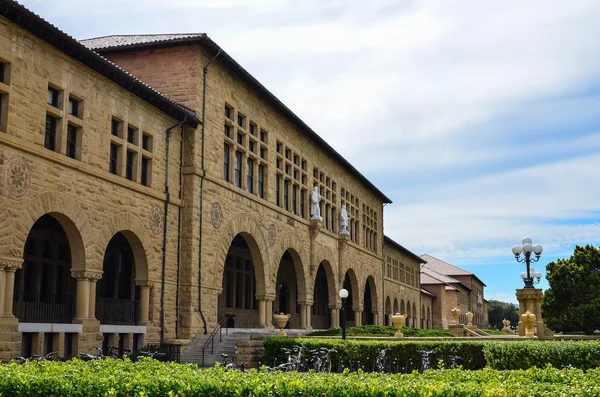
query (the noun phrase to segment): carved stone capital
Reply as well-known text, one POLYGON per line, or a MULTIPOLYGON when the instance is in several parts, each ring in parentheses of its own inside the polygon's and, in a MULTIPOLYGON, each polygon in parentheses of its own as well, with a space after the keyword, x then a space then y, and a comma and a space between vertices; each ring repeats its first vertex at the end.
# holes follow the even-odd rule
POLYGON ((78 280, 94 280, 96 281, 102 278, 102 274, 101 272, 91 271, 71 271, 71 273, 72 277, 78 280))
POLYGON ((149 281, 145 280, 140 280, 142 281, 136 281, 136 286, 140 287, 141 288, 153 288, 153 284, 149 281))
POLYGON ((21 267, 23 263, 23 259, 21 258, 0 258, 0 269, 3 269, 8 272, 13 272, 20 268, 22 268, 21 267))

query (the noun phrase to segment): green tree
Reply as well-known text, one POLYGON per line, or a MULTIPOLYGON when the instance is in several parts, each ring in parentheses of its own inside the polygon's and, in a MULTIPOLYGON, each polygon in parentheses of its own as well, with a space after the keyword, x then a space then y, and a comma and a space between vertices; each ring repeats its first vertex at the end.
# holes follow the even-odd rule
POLYGON ((488 318, 490 326, 491 327, 499 329, 503 328, 502 320, 506 319, 510 320, 512 326, 517 326, 519 319, 519 312, 515 305, 511 303, 504 302, 496 300, 488 300, 488 318))
POLYGON ((560 259, 547 265, 547 277, 550 287, 545 293, 542 306, 544 320, 551 329, 561 332, 583 331, 587 334, 591 334, 600 327, 600 250, 590 245, 584 247, 576 246, 573 255, 568 259, 560 259))

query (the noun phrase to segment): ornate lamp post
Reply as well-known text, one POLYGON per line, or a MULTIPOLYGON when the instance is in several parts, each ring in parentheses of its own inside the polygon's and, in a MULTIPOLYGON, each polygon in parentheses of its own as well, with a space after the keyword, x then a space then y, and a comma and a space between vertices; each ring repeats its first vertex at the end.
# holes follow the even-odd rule
POLYGON ((346 298, 347 298, 349 294, 348 290, 347 290, 343 288, 339 291, 339 295, 341 299, 342 303, 341 305, 342 321, 342 339, 345 340, 346 338, 346 323, 345 304, 346 298))
POLYGON ((517 261, 521 263, 525 263, 526 265, 527 272, 521 273, 521 278, 524 280, 525 288, 534 288, 534 284, 538 284, 542 276, 541 272, 535 272, 535 269, 530 264, 539 261, 543 248, 540 244, 532 245, 532 239, 527 237, 522 240, 522 246, 518 245, 513 246, 512 251, 517 261), (532 253, 535 254, 535 258, 532 258, 532 253), (522 253, 524 257, 520 257, 522 253))

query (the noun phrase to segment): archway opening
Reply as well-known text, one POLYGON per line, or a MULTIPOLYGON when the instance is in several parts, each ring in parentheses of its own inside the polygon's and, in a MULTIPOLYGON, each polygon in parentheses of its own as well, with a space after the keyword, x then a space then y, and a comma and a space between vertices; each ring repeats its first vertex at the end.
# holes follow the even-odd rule
POLYGON ((364 303, 362 323, 364 325, 374 325, 374 317, 372 307, 373 301, 372 297, 371 288, 369 281, 367 280, 365 284, 364 299, 364 303))
POLYGON ((314 329, 327 329, 331 324, 331 317, 329 307, 329 290, 327 276, 322 262, 318 268, 315 280, 314 293, 314 302, 312 308, 312 324, 314 329))
POLYGON ((430 308, 428 305, 427 310, 427 329, 431 329, 432 328, 431 319, 431 315, 430 308))
POLYGON ((423 304, 421 310, 420 327, 421 329, 425 328, 425 307, 423 304))
MULTIPOLYGON (((287 325, 290 328, 300 328, 300 318, 299 291, 300 285, 298 281, 298 276, 296 270, 296 261, 299 261, 299 258, 295 258, 291 251, 287 250, 283 255, 280 261, 277 275, 276 296, 274 303, 274 313, 292 314, 287 325)), ((301 268, 300 264, 297 266, 301 268)))
POLYGON ((410 301, 407 301, 407 306, 406 310, 407 317, 405 321, 405 325, 408 327, 410 327, 413 314, 411 310, 411 305, 410 301))
POLYGON ((126 325, 137 325, 140 319, 140 288, 135 284, 136 278, 136 265, 133 250, 131 244, 122 232, 118 232, 111 239, 106 249, 103 262, 103 275, 97 286, 96 311, 96 318, 103 324, 126 325))
MULTIPOLYGON (((395 298, 394 301, 393 309, 393 313, 395 314, 399 312, 399 307, 397 298, 395 298)), ((404 313, 399 313, 402 314, 404 313)))
MULTIPOLYGON (((345 306, 344 311, 346 318, 346 326, 349 327, 355 326, 354 311, 359 309, 355 306, 354 301, 355 297, 353 292, 354 292, 352 287, 353 285, 352 279, 349 271, 347 271, 344 278, 343 287, 345 289, 348 291, 348 296, 345 301, 345 306)), ((340 324, 342 324, 342 314, 340 310, 340 324)))
POLYGON ((412 327, 415 328, 417 327, 417 318, 418 314, 416 305, 413 301, 412 312, 413 315, 412 320, 412 327))
POLYGON ((255 328, 258 324, 258 301, 256 298, 256 282, 254 262, 250 247, 247 240, 248 237, 238 234, 233 240, 230 246, 225 260, 224 271, 224 275, 222 283, 222 292, 219 297, 218 308, 218 317, 219 321, 225 317, 229 317, 228 324, 229 327, 248 328, 255 328))
POLYGON ((384 324, 387 325, 391 325, 389 317, 390 314, 392 314, 392 307, 391 300, 388 296, 386 299, 385 321, 384 324))
POLYGON ((64 228, 56 218, 49 214, 45 214, 36 221, 30 231, 25 244, 23 256, 24 261, 22 268, 17 270, 15 276, 13 303, 13 312, 20 322, 57 323, 71 323, 74 317, 76 288, 76 281, 71 275, 72 261, 71 254, 72 248, 64 228))

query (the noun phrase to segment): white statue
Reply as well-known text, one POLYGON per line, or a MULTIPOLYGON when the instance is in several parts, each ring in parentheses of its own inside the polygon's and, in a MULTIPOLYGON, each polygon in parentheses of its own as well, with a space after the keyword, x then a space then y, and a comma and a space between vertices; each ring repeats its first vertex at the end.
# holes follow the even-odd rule
POLYGON ((346 207, 345 203, 342 207, 340 215, 340 234, 349 234, 348 227, 348 220, 349 220, 346 208, 346 207))
POLYGON ((315 186, 311 195, 311 220, 322 220, 321 214, 320 211, 320 196, 317 185, 315 186))

